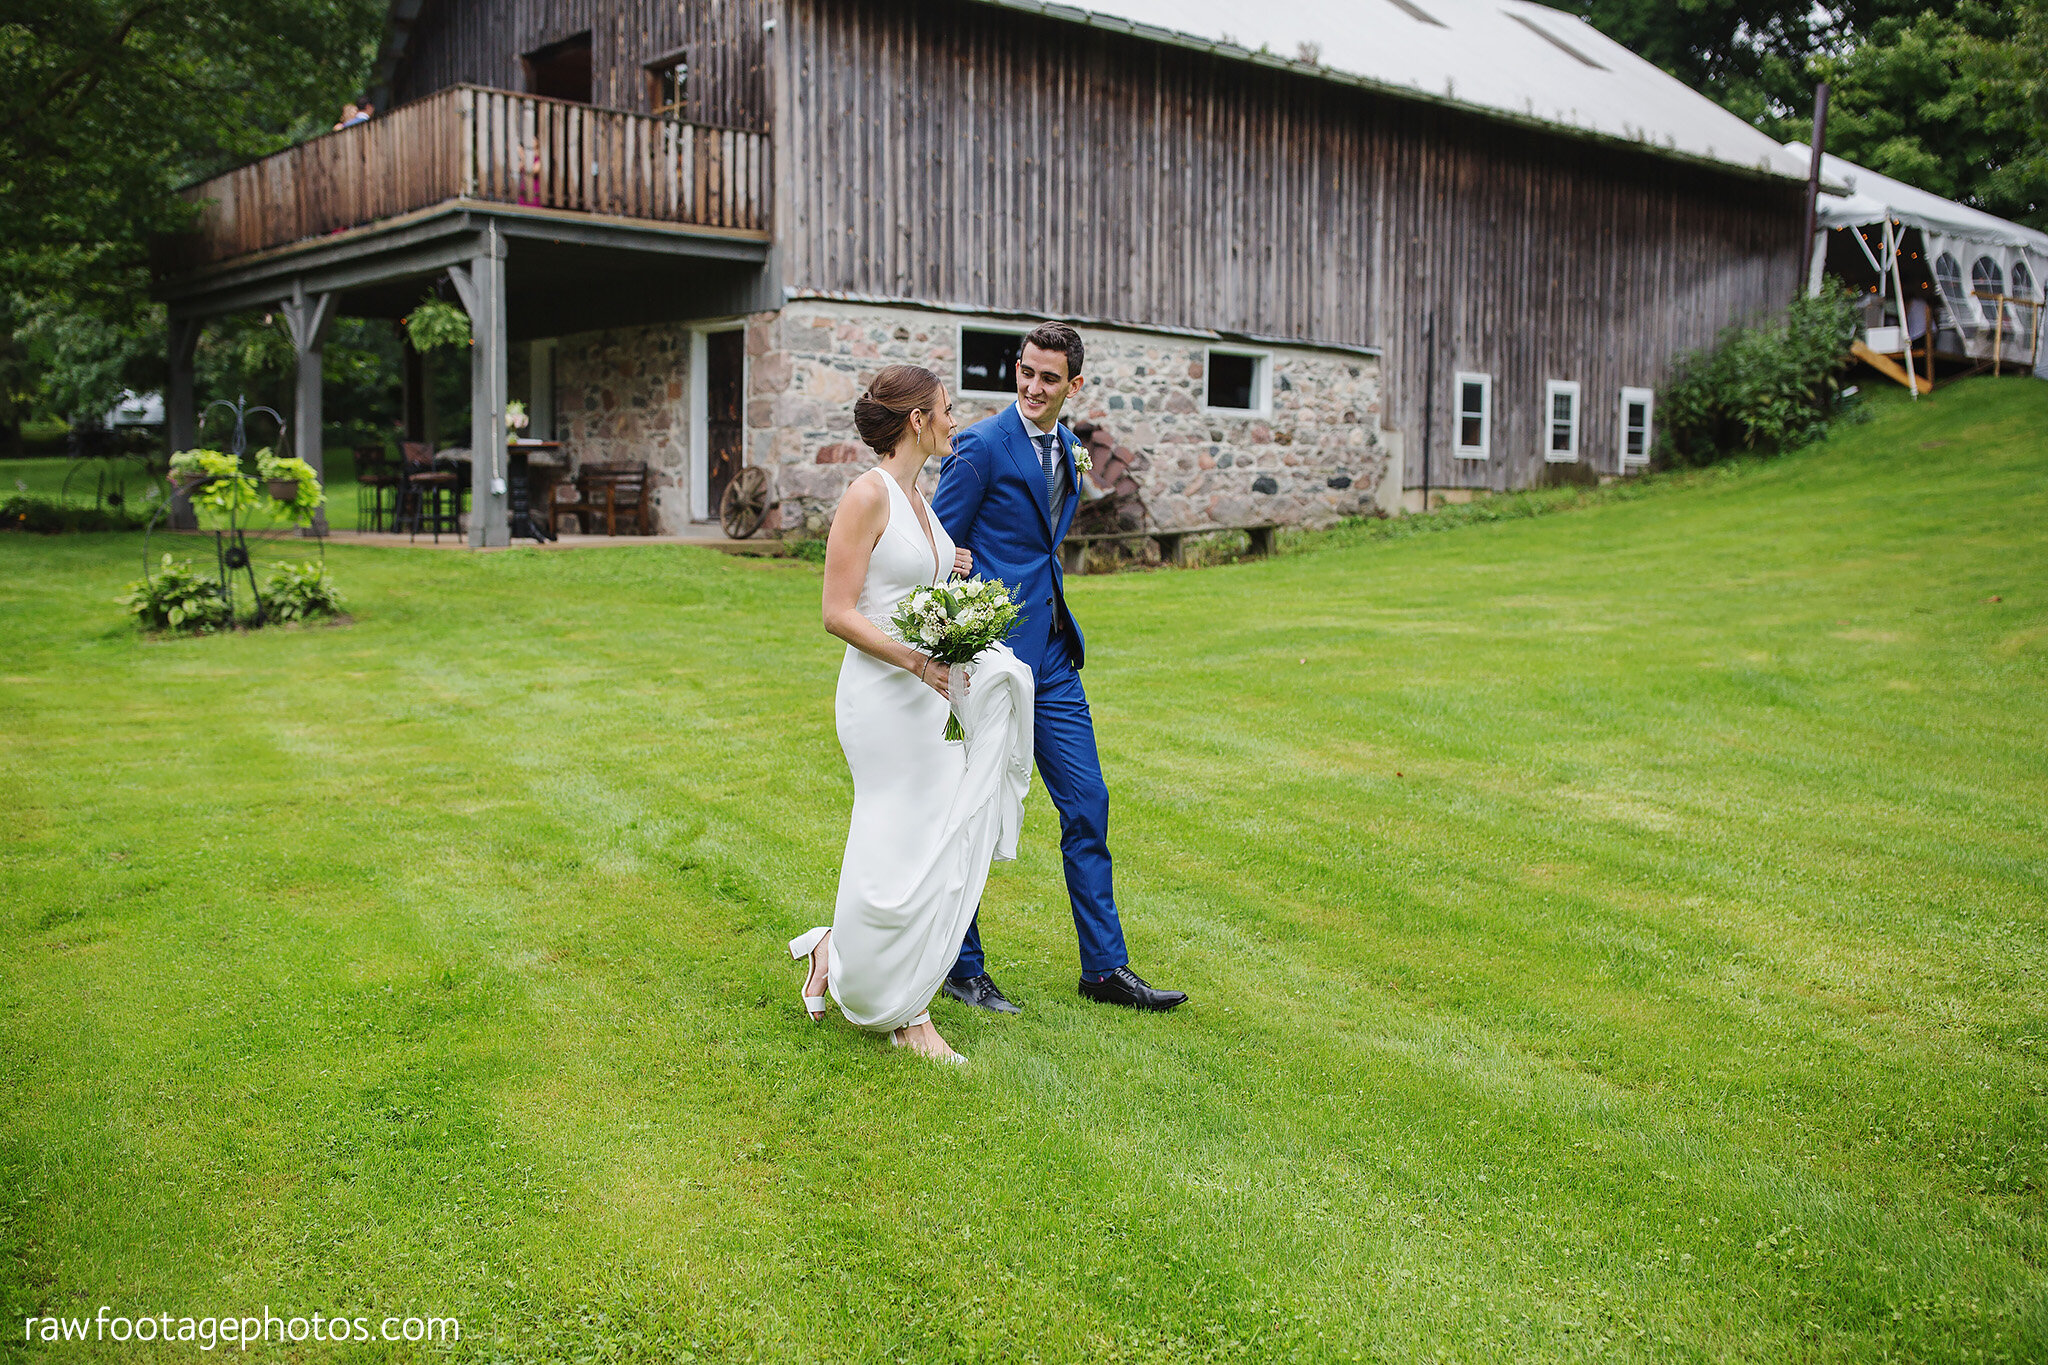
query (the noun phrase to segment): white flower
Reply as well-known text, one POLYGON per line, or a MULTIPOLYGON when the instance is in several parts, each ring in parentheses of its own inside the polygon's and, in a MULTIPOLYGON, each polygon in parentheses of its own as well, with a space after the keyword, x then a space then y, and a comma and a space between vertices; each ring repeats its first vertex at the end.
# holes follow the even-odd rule
POLYGON ((1077 471, 1085 473, 1092 469, 1092 458, 1080 443, 1074 441, 1071 445, 1071 452, 1077 471))

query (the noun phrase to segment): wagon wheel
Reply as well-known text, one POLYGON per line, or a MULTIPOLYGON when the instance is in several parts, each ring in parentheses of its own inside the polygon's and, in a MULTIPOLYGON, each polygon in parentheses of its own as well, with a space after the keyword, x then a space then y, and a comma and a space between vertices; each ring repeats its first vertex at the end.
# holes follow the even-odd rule
POLYGON ((730 538, 739 539, 750 537, 761 525, 771 504, 769 482, 766 471, 758 467, 749 466, 739 471, 727 487, 721 500, 720 517, 723 529, 730 538))

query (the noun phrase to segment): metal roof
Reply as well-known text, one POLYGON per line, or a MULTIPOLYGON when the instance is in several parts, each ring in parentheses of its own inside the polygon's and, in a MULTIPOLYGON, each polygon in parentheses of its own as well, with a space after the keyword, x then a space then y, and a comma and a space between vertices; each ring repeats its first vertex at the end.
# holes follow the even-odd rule
POLYGON ((1769 136, 1572 15, 1526 0, 1093 0, 1084 7, 1038 0, 979 0, 986 3, 1286 68, 1408 97, 1653 149, 1688 159, 1803 180, 1807 168, 1769 136))
MULTIPOLYGON (((1573 16, 1528 0, 1094 0, 1085 7, 1039 0, 975 1, 1267 65, 1522 123, 1640 147, 1685 159, 1775 176, 1804 178, 1806 165, 1761 131, 1573 16)), ((368 92, 381 109, 388 102, 391 80, 425 0, 393 0, 368 92)))

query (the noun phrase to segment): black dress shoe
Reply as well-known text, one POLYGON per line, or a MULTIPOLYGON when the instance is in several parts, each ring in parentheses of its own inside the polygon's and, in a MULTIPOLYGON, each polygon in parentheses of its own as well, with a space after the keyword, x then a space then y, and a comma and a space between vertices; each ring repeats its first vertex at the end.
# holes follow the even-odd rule
POLYGON ((987 972, 973 978, 959 979, 947 978, 942 987, 944 994, 966 1005, 1002 1014, 1021 1014, 1021 1007, 1007 999, 987 972))
POLYGON ((1119 966, 1101 981, 1093 982, 1083 979, 1079 984, 1080 994, 1089 999, 1139 1009, 1158 1011, 1169 1011, 1189 999, 1184 992, 1154 989, 1126 966, 1119 966))

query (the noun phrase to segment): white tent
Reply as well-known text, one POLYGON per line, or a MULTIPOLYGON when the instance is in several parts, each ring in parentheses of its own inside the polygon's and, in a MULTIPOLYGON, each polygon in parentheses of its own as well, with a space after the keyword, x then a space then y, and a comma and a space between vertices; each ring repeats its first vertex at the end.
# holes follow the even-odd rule
MULTIPOLYGON (((1824 178, 1848 187, 1847 196, 1820 195, 1813 289, 1817 290, 1829 231, 1854 231, 1878 272, 1898 280, 1897 260, 1886 258, 1886 242, 1894 258, 1903 229, 1919 229, 1940 299, 1943 325, 1954 330, 1965 352, 1975 358, 2031 362, 2036 375, 2048 379, 2048 348, 2039 344, 2048 327, 2041 319, 2044 283, 2048 283, 2048 234, 1969 207, 1824 153, 1824 178)), ((1809 151, 1804 144, 1786 143, 1785 150, 1805 159, 1809 151)))

